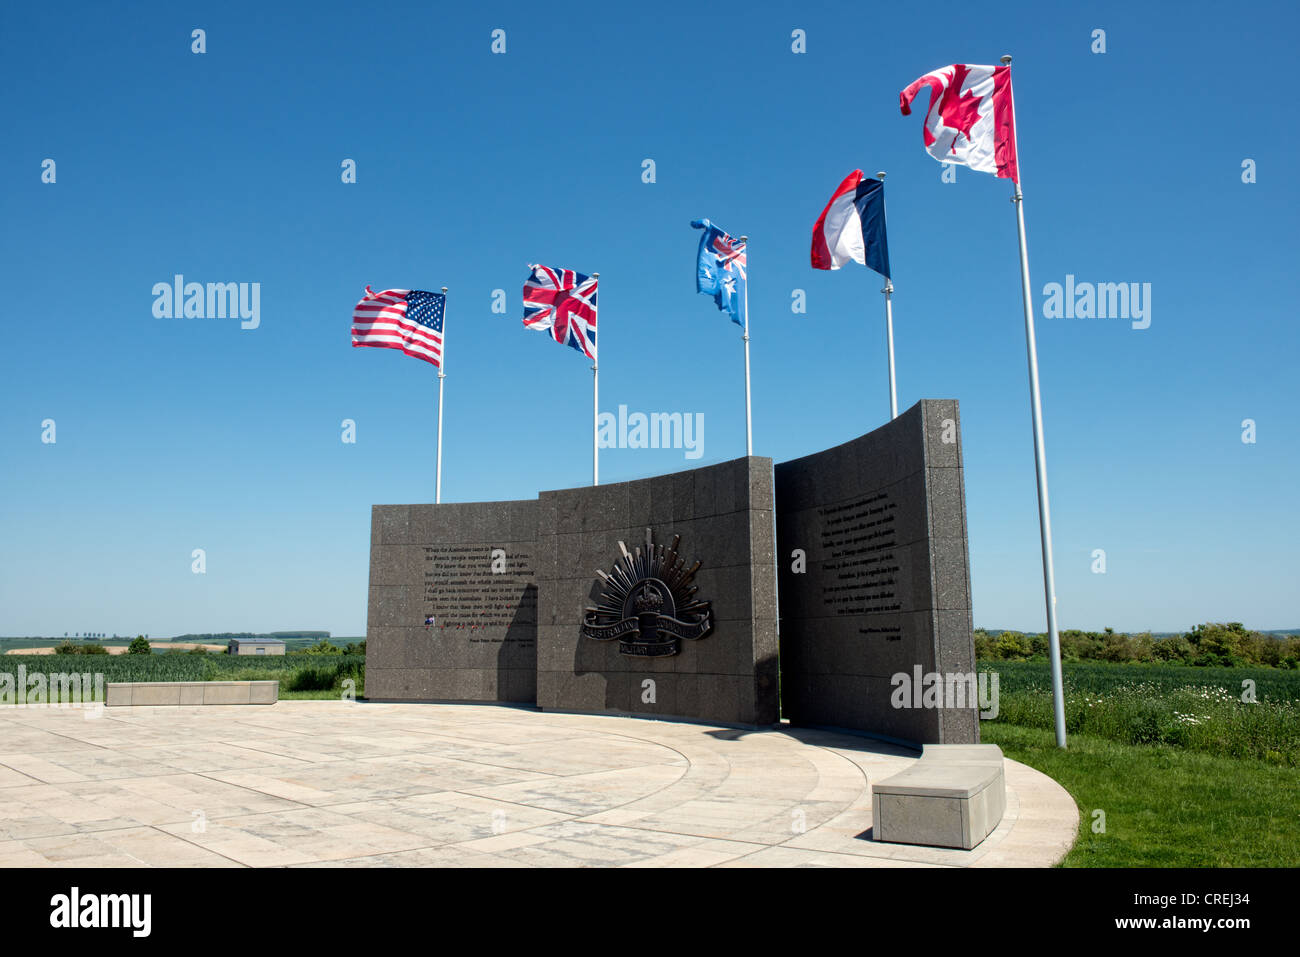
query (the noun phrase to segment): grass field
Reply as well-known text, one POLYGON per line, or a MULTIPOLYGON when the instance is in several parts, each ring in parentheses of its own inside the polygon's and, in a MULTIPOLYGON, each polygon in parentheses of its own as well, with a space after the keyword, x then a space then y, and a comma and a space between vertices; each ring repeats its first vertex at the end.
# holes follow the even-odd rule
POLYGON ((1130 745, 1087 734, 1070 735, 1067 750, 1056 749, 1053 731, 1015 726, 1001 722, 981 722, 982 741, 1000 745, 1007 756, 1047 773, 1068 790, 1080 808, 1080 834, 1062 867, 1300 867, 1300 817, 1297 813, 1297 771, 1256 760, 1215 756, 1164 745, 1130 745), (1104 822, 1104 834, 1092 829, 1104 822))
POLYGON ((1064 752, 1055 746, 1049 667, 1046 662, 999 662, 980 662, 979 670, 999 673, 999 715, 981 723, 981 740, 1000 745, 1007 756, 1043 771, 1067 788, 1080 808, 1081 824, 1077 843, 1062 864, 1068 867, 1151 867, 1300 866, 1300 815, 1296 814, 1300 756, 1300 671, 1263 668, 1207 668, 1170 665, 1067 663, 1063 666, 1068 746, 1064 752), (1253 681, 1254 702, 1241 700, 1253 681))

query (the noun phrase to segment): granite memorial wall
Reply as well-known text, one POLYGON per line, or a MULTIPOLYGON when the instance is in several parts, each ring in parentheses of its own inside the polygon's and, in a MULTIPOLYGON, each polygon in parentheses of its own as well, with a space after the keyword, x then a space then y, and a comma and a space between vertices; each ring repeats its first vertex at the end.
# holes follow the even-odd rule
POLYGON ((631 714, 769 727, 783 715, 795 723, 854 729, 911 742, 977 742, 975 700, 946 707, 897 707, 896 675, 974 674, 958 403, 924 400, 878 430, 838 447, 773 467, 769 458, 750 457, 640 481, 544 492, 536 500, 438 505, 373 506, 365 695, 374 700, 520 703, 551 710, 631 714))

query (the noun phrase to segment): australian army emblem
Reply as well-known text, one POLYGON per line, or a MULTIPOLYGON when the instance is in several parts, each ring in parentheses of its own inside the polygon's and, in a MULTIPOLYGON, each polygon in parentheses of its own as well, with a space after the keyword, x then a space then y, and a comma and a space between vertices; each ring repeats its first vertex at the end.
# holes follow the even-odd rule
POLYGON ((679 653, 681 639, 699 640, 710 632, 713 624, 710 603, 696 599, 697 586, 693 584, 694 575, 702 565, 698 560, 688 568, 677 552, 681 536, 675 536, 668 547, 654 545, 651 529, 647 529, 645 547, 629 551, 623 542, 618 542, 622 555, 609 573, 596 570, 605 585, 596 607, 586 607, 582 632, 586 637, 600 641, 618 640, 621 654, 640 657, 670 656, 679 653))

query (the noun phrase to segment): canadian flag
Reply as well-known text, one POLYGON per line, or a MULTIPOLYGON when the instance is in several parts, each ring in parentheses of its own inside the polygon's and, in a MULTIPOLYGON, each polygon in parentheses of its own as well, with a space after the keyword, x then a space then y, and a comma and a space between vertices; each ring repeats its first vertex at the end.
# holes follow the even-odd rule
POLYGON ((916 80, 899 94, 902 115, 910 115, 912 100, 927 86, 930 91, 930 102, 924 125, 924 141, 927 152, 941 162, 963 165, 1018 182, 1014 125, 1014 107, 1009 65, 993 66, 956 64, 932 71, 916 80))

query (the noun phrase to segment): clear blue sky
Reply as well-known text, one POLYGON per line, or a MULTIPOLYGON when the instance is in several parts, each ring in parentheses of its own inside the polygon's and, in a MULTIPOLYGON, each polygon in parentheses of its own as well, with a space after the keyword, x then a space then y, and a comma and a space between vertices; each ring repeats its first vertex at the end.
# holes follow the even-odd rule
POLYGON ((601 272, 601 408, 704 413, 704 458, 688 463, 680 450, 604 450, 602 481, 639 478, 745 454, 740 331, 693 289, 696 217, 749 236, 755 452, 778 461, 825 448, 881 425, 888 416, 880 279, 859 266, 821 274, 807 264, 811 226, 835 186, 851 169, 887 170, 900 407, 945 396, 961 400, 975 623, 1041 630, 1044 617, 1016 233, 1008 182, 960 168, 950 185, 921 146, 921 115, 899 116, 898 90, 931 68, 1014 54, 1020 149, 1038 327, 1062 627, 1172 630, 1227 618, 1265 629, 1297 626, 1297 479, 1297 127, 1293 103, 1295 4, 1091 4, 1075 13, 1045 3, 877 5, 811 4, 496 4, 9 4, 0 29, 6 147, 0 154, 7 345, 1 356, 0 635, 318 629, 359 636, 365 629, 370 505, 433 500, 436 370, 399 352, 349 347, 349 312, 365 287, 449 287, 444 501, 511 499, 590 481, 590 363, 520 325, 520 289, 530 261, 601 272), (151 287, 179 273, 197 282, 261 282, 261 328, 242 331, 235 320, 155 319, 151 287), (1151 283, 1152 326, 1138 332, 1124 320, 1042 319, 1042 287, 1069 274, 1081 281, 1151 283), (791 314, 792 289, 807 290, 807 315, 791 314), (340 183, 343 159, 357 160, 358 183, 340 183), (207 574, 191 574, 192 549, 206 549, 207 574), (507 290, 508 315, 490 312, 495 288, 507 290), (507 53, 490 53, 492 29, 506 29, 507 53), (342 419, 357 421, 356 445, 340 442, 342 419), (207 53, 191 54, 192 29, 206 29, 207 53), (1243 159, 1256 160, 1258 183, 1241 183, 1243 159), (1257 443, 1241 442, 1244 418, 1257 420, 1257 443), (793 29, 806 30, 807 53, 791 53, 793 29), (57 183, 41 183, 43 159, 56 160, 57 183), (1107 574, 1090 572, 1095 548, 1106 550, 1107 574), (57 443, 40 442, 45 418, 56 420, 57 443), (656 161, 657 183, 641 182, 643 159, 656 161), (1090 52, 1096 28, 1106 30, 1106 53, 1090 52))

